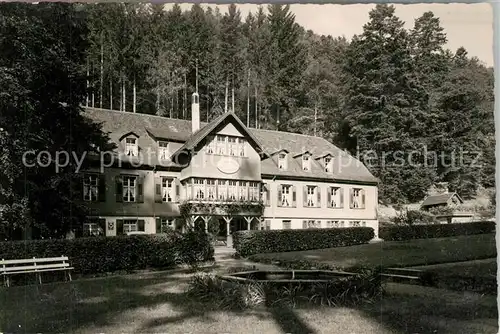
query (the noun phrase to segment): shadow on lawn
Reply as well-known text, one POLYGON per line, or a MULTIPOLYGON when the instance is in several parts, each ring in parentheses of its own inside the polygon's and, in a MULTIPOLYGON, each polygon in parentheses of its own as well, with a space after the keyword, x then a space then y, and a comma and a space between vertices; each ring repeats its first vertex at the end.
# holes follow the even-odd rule
MULTIPOLYGON (((159 327, 177 324, 192 319, 205 323, 214 321, 212 317, 215 313, 223 311, 230 315, 253 315, 260 319, 273 319, 284 333, 316 333, 315 329, 298 315, 302 310, 323 310, 329 308, 301 302, 294 307, 266 307, 247 310, 229 310, 218 309, 209 303, 202 304, 189 298, 182 285, 188 282, 189 277, 185 275, 160 273, 155 273, 139 277, 138 275, 111 277, 106 279, 84 280, 39 286, 16 287, 8 289, 0 289, 0 329, 4 332, 14 333, 25 332, 72 332, 95 326, 95 328, 114 325, 127 312, 142 308, 147 311, 166 304, 173 309, 172 315, 158 317, 138 323, 136 329, 131 326, 130 331, 147 332, 158 331, 159 327)), ((497 317, 496 301, 493 296, 486 304, 480 297, 462 298, 454 292, 455 297, 440 293, 441 290, 419 287, 410 287, 408 291, 396 289, 371 305, 361 305, 356 307, 364 317, 382 324, 388 332, 421 333, 472 332, 497 333, 496 321, 497 317), (477 318, 484 326, 461 330, 464 322, 474 322, 477 318)), ((228 324, 228 331, 236 333, 237 329, 228 324)), ((325 328, 325 332, 334 333, 336 328, 325 328)))

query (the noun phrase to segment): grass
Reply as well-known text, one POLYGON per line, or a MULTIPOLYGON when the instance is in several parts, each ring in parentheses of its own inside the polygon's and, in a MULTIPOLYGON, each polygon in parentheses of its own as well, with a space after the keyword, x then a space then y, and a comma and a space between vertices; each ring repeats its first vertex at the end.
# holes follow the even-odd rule
POLYGON ((76 280, 70 283, 63 282, 50 284, 0 288, 0 330, 9 333, 51 333, 55 332, 70 333, 144 333, 148 332, 245 333, 415 333, 498 333, 496 301, 495 297, 460 293, 421 287, 388 284, 387 293, 382 299, 355 307, 325 307, 308 304, 295 307, 264 307, 242 310, 222 309, 210 301, 202 302, 190 297, 186 290, 192 276, 187 274, 157 272, 147 274, 76 280))
POLYGON ((422 239, 406 241, 393 241, 353 246, 304 251, 261 254, 250 256, 250 260, 269 263, 276 262, 291 266, 298 261, 311 262, 346 270, 363 267, 371 268, 379 266, 386 267, 403 267, 444 263, 482 259, 493 258, 497 256, 495 234, 482 234, 480 235, 463 236, 444 238, 422 239))

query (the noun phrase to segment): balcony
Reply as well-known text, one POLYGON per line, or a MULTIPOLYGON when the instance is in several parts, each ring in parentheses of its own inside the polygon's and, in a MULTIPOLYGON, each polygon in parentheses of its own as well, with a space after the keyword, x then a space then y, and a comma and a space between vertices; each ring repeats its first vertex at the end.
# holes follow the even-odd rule
POLYGON ((207 215, 230 216, 259 216, 263 215, 264 205, 263 200, 203 200, 189 199, 180 204, 180 210, 181 216, 190 215, 207 215))

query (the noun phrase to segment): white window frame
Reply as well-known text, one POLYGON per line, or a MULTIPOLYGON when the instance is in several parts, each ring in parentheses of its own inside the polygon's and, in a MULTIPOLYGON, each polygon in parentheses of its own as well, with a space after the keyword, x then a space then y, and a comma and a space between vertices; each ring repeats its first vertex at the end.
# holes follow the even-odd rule
POLYGON ((238 184, 238 198, 240 201, 244 201, 248 200, 247 183, 246 181, 239 181, 238 184))
POLYGON ((227 180, 217 180, 217 184, 218 200, 224 201, 225 200, 228 198, 228 187, 227 180))
POLYGON ((311 171, 311 158, 309 154, 304 154, 302 157, 302 170, 305 171, 311 171))
POLYGON ((128 156, 138 156, 138 139, 135 137, 126 137, 125 140, 125 154, 128 156))
POLYGON ((259 183, 257 182, 249 182, 249 200, 252 201, 259 201, 260 191, 259 183))
POLYGON ((169 155, 168 142, 164 141, 158 141, 158 159, 163 160, 169 160, 169 155))
POLYGON ((232 156, 236 156, 238 153, 238 139, 237 137, 229 136, 227 137, 228 149, 228 155, 232 156))
POLYGON ((278 154, 278 168, 281 170, 286 170, 287 168, 287 164, 286 153, 283 152, 278 154))
POLYGON ((307 197, 306 201, 307 205, 307 207, 315 207, 316 205, 316 200, 317 196, 316 194, 317 190, 317 186, 310 186, 308 185, 306 189, 307 197))
POLYGON ((282 220, 282 229, 290 229, 292 228, 291 224, 291 220, 282 220), (285 227, 286 225, 284 224, 289 224, 289 227, 285 227))
POLYGON ((339 187, 331 187, 329 188, 330 194, 330 202, 329 204, 331 208, 340 208, 341 188, 339 187))
POLYGON ((216 200, 216 187, 217 183, 216 180, 212 179, 207 179, 206 181, 206 185, 207 199, 211 201, 212 201, 216 200))
POLYGON ((97 223, 84 223, 83 226, 83 235, 86 236, 99 236, 104 235, 104 232, 100 225, 97 223))
POLYGON ((328 156, 324 157, 324 171, 327 173, 332 173, 333 167, 332 169, 332 164, 333 160, 331 156, 328 156))
POLYGON ((238 152, 240 157, 246 157, 246 140, 243 138, 238 138, 238 152))
POLYGON ((194 180, 194 196, 196 200, 205 200, 205 184, 204 179, 196 178, 194 180))
POLYGON ((174 180, 170 178, 164 177, 162 177, 162 202, 174 202, 174 195, 173 191, 174 187, 174 180))
POLYGON ((124 175, 126 176, 122 176, 122 189, 123 191, 122 196, 123 202, 136 202, 137 200, 137 176, 136 176, 124 175))
POLYGON ((291 207, 292 205, 292 186, 290 185, 281 185, 281 206, 286 207, 291 207))
POLYGON ((228 194, 227 198, 228 200, 235 201, 238 197, 238 192, 237 185, 238 185, 237 181, 233 180, 228 180, 228 194))
POLYGON ((353 188, 352 197, 353 202, 352 204, 352 208, 356 208, 357 209, 361 208, 361 199, 362 189, 360 188, 353 188))
POLYGON ((208 143, 206 153, 209 154, 215 154, 216 152, 216 138, 215 136, 211 136, 208 143))
POLYGON ((169 218, 161 218, 160 221, 160 233, 162 233, 168 230, 175 230, 175 219, 169 218))
POLYGON ((99 176, 94 174, 86 174, 84 175, 83 184, 83 200, 89 202, 93 202, 98 201, 99 195, 99 176))
POLYGON ((218 155, 226 155, 227 145, 227 136, 220 135, 216 135, 216 143, 217 151, 216 151, 218 155))
POLYGON ((132 232, 134 232, 138 231, 138 221, 136 220, 123 220, 123 233, 132 232))

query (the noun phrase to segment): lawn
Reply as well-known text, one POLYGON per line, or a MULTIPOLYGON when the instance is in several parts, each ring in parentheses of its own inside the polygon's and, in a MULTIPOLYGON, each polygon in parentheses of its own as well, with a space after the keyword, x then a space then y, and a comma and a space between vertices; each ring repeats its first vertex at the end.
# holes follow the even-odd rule
POLYGON ((444 263, 482 259, 493 258, 497 256, 495 234, 481 234, 479 235, 463 236, 444 238, 422 239, 403 241, 392 241, 353 246, 293 252, 259 254, 250 256, 249 259, 262 262, 280 261, 281 263, 293 265, 295 261, 303 261, 319 263, 347 270, 360 267, 373 267, 377 266, 390 267, 403 267, 444 263))
POLYGON ((66 333, 144 333, 148 332, 235 333, 384 333, 497 333, 496 298, 470 293, 458 293, 421 287, 389 284, 384 298, 372 304, 354 308, 339 307, 335 308, 302 305, 295 308, 263 308, 245 311, 232 311, 216 309, 209 304, 202 304, 189 298, 184 291, 189 278, 187 274, 156 273, 128 275, 94 279, 86 279, 50 284, 0 288, 0 331, 11 333, 32 333, 36 332, 49 333, 61 332, 66 333))

